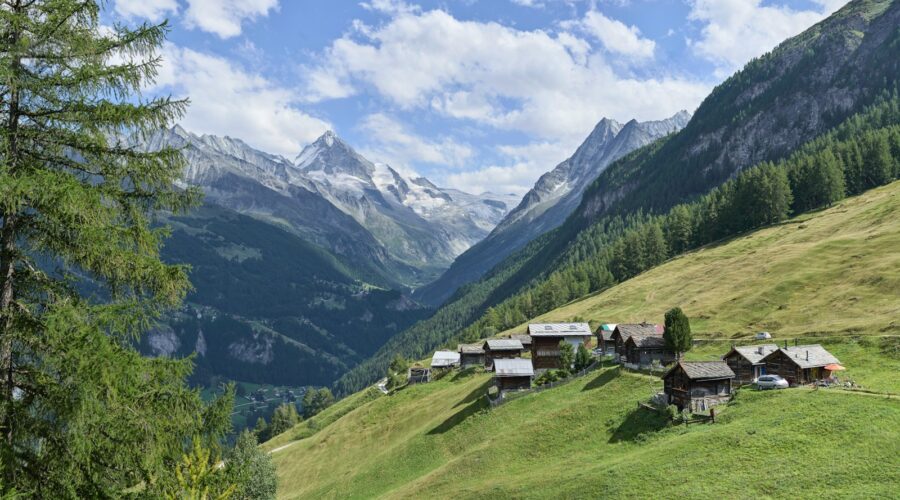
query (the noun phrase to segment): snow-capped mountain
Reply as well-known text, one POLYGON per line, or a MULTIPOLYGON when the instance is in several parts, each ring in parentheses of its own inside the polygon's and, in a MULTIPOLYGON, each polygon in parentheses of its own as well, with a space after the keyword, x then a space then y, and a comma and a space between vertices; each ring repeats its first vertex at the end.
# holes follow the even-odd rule
POLYGON ((461 253, 486 236, 519 199, 513 195, 496 195, 489 193, 477 196, 455 190, 439 188, 427 179, 420 177, 406 177, 388 165, 370 162, 332 132, 328 132, 304 149, 295 160, 296 167, 321 195, 367 228, 398 259, 419 268, 445 268, 461 253))
POLYGON ((461 286, 477 279, 499 262, 538 236, 559 226, 578 206, 585 190, 611 163, 638 148, 679 130, 687 124, 691 116, 687 111, 680 111, 668 119, 643 122, 632 120, 623 125, 612 119, 603 118, 573 155, 542 176, 535 185, 486 238, 460 256, 443 276, 419 291, 416 298, 431 304, 440 304, 461 286))
POLYGON ((388 165, 372 163, 330 131, 305 148, 293 162, 283 157, 256 150, 239 139, 209 135, 196 135, 177 126, 154 135, 141 147, 152 150, 167 146, 181 148, 187 163, 183 183, 203 188, 207 201, 246 214, 288 226, 303 237, 325 248, 354 267, 362 263, 374 272, 397 280, 401 285, 415 286, 431 280, 448 267, 455 257, 486 236, 518 201, 514 195, 475 195, 438 187, 425 178, 404 176, 388 165))

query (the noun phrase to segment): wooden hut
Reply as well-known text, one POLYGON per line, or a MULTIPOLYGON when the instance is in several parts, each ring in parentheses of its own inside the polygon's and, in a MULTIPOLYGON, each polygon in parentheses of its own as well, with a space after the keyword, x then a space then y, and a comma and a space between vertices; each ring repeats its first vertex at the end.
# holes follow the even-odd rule
POLYGON ((409 385, 413 385, 421 383, 426 383, 431 380, 431 376, 430 369, 425 367, 419 366, 414 366, 409 369, 408 376, 408 381, 409 385))
POLYGON ((778 375, 785 379, 792 385, 800 385, 812 383, 830 378, 834 370, 843 370, 839 360, 821 346, 817 344, 781 348, 769 354, 762 359, 767 373, 778 375))
POLYGON ((665 393, 669 404, 675 404, 680 410, 687 409, 696 412, 705 410, 720 403, 727 402, 731 396, 731 384, 735 374, 724 361, 711 361, 693 362, 681 361, 676 364, 663 376, 665 393))
POLYGON ((738 346, 733 347, 723 358, 736 375, 734 382, 739 385, 754 383, 759 376, 766 374, 766 364, 762 361, 766 356, 779 349, 776 344, 764 344, 760 345, 738 346))
POLYGON ((517 358, 521 357, 524 348, 519 340, 511 339, 489 339, 482 345, 485 353, 485 366, 490 368, 496 359, 504 359, 517 358))
POLYGON ((459 352, 451 351, 436 351, 433 355, 431 362, 431 370, 448 370, 459 366, 460 362, 460 356, 459 352))
POLYGON ((615 324, 601 324, 595 333, 597 340, 597 346, 600 348, 603 355, 615 355, 615 343, 612 337, 614 331, 617 325, 615 324))
POLYGON ((467 368, 473 366, 484 366, 485 362, 485 351, 483 347, 483 343, 478 343, 476 344, 459 344, 458 351, 460 355, 460 366, 463 368, 467 368))
POLYGON ((531 360, 520 358, 504 358, 495 360, 494 365, 494 383, 498 388, 501 393, 508 391, 530 389, 534 371, 531 360))
POLYGON ((589 344, 592 333, 587 323, 558 323, 554 324, 529 324, 528 333, 532 339, 532 362, 535 370, 560 368, 559 358, 560 354, 559 345, 560 341, 570 342, 576 350, 579 345, 589 344))
POLYGON ((625 362, 629 364, 640 366, 648 366, 656 362, 662 365, 667 365, 673 363, 676 359, 676 354, 666 346, 665 341, 661 335, 655 335, 632 334, 627 339, 625 343, 625 362))
POLYGON ((614 343, 614 349, 615 355, 625 359, 626 356, 625 343, 631 335, 652 336, 657 336, 662 337, 662 329, 657 325, 646 323, 641 323, 637 324, 617 324, 610 337, 610 342, 614 343))

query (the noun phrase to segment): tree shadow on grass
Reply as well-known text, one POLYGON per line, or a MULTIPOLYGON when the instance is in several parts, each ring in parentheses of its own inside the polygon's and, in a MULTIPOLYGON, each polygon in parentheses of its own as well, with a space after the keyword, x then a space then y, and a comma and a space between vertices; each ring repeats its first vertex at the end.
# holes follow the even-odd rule
POLYGON ((644 408, 638 408, 628 413, 625 418, 613 433, 609 441, 610 443, 642 441, 650 434, 666 428, 669 424, 669 419, 667 416, 655 411, 644 408))
POLYGON ((485 397, 487 389, 490 385, 490 381, 486 381, 471 393, 453 407, 455 408, 465 404, 466 406, 458 411, 434 428, 430 430, 427 434, 431 435, 442 434, 450 430, 470 417, 482 410, 486 408, 488 404, 485 397))
POLYGON ((615 369, 611 369, 604 372, 599 375, 585 385, 582 390, 583 392, 599 388, 605 385, 614 379, 618 377, 621 369, 620 367, 616 367, 615 369))

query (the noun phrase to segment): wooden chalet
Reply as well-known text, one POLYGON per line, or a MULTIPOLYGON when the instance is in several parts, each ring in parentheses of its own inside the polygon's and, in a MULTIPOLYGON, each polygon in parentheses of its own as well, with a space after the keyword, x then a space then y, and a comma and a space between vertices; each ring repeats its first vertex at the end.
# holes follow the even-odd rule
POLYGON ((460 364, 461 368, 467 368, 473 366, 484 366, 485 362, 485 351, 483 347, 483 343, 478 343, 476 344, 459 344, 458 351, 460 355, 460 364))
POLYGON ((624 350, 626 363, 639 366, 648 366, 656 362, 662 365, 667 365, 673 363, 676 359, 676 354, 666 346, 665 341, 661 335, 645 335, 636 333, 629 336, 625 342, 624 350))
POLYGON ((673 404, 681 410, 687 409, 694 412, 703 411, 718 404, 726 402, 730 399, 732 391, 732 381, 736 375, 724 361, 711 361, 693 362, 681 361, 676 364, 663 376, 665 393, 669 404, 673 404))
POLYGON ((409 369, 408 376, 408 384, 411 385, 430 382, 431 376, 430 369, 425 367, 419 366, 414 366, 409 369))
POLYGON ((494 382, 501 394, 506 391, 530 389, 532 380, 534 375, 534 370, 531 360, 520 358, 501 358, 494 361, 494 382))
POLYGON ((739 385, 754 383, 760 376, 767 373, 766 364, 762 361, 765 357, 778 349, 777 344, 763 344, 761 345, 739 346, 733 347, 722 359, 726 362, 735 374, 735 378, 734 382, 739 385))
POLYGON ((484 342, 483 347, 485 354, 485 366, 489 368, 493 365, 495 360, 502 359, 518 358, 522 355, 524 348, 519 340, 511 339, 490 339, 484 342))
POLYGON ((597 340, 597 346, 600 348, 603 355, 615 355, 615 343, 612 337, 614 331, 617 325, 615 324, 601 324, 595 333, 597 340))
POLYGON ((448 370, 459 366, 460 362, 460 356, 459 352, 451 351, 436 351, 433 355, 431 362, 431 370, 448 370))
POLYGON ((560 368, 559 358, 560 354, 559 345, 561 341, 569 342, 575 348, 583 344, 589 344, 592 333, 587 323, 557 323, 553 324, 530 324, 527 329, 532 341, 532 362, 535 370, 552 369, 560 368))
POLYGON ((614 345, 615 355, 625 359, 626 354, 625 347, 625 343, 631 335, 652 336, 657 336, 662 337, 662 328, 656 325, 647 323, 640 323, 638 324, 619 324, 614 328, 613 332, 610 336, 610 340, 614 345))
POLYGON ((812 383, 830 378, 833 372, 845 369, 840 365, 840 361, 819 344, 780 348, 764 357, 762 361, 768 374, 776 374, 787 380, 792 386, 812 383))

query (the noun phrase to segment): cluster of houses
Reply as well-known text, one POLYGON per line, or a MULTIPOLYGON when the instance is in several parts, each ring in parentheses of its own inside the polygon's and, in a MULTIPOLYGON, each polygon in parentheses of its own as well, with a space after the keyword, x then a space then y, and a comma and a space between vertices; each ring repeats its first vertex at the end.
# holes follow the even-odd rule
MULTIPOLYGON (((527 334, 491 339, 472 344, 459 344, 457 351, 436 351, 432 359, 430 371, 480 366, 494 373, 494 384, 501 393, 530 388, 535 375, 547 370, 560 368, 560 341, 566 341, 574 347, 597 345, 594 354, 613 357, 615 361, 629 368, 638 369, 656 366, 669 366, 663 375, 665 404, 675 404, 679 409, 704 410, 730 399, 733 386, 754 383, 762 375, 779 375, 792 386, 808 384, 831 378, 834 371, 843 370, 838 359, 818 344, 793 346, 768 344, 734 347, 718 361, 679 361, 675 353, 666 347, 661 326, 647 323, 629 324, 603 324, 593 333, 587 323, 529 324, 527 334), (530 358, 522 357, 526 351, 530 353, 530 358)), ((410 382, 430 380, 429 368, 420 368, 416 374, 410 373, 410 382)))

